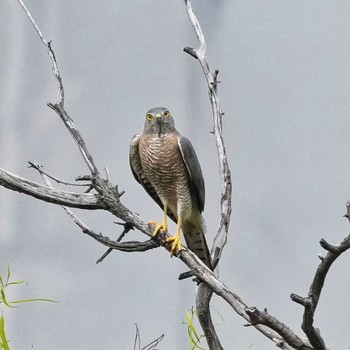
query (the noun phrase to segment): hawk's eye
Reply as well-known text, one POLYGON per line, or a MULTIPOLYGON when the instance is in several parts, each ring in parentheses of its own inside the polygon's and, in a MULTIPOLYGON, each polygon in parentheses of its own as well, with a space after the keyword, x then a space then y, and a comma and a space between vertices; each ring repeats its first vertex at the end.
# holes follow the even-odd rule
POLYGON ((170 118, 170 112, 169 111, 165 111, 164 113, 164 117, 168 118, 169 116, 170 118))
POLYGON ((147 114, 146 117, 147 121, 151 121, 153 118, 154 117, 150 114, 147 114))

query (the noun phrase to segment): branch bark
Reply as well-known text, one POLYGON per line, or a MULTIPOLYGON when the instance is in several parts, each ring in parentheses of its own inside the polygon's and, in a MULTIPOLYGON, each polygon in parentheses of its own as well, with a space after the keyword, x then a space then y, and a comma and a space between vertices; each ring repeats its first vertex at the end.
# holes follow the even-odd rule
POLYGON ((17 192, 26 194, 41 200, 59 205, 64 205, 66 206, 89 210, 98 209, 106 209, 106 208, 99 194, 85 193, 80 193, 64 191, 47 187, 13 174, 5 170, 0 168, 0 185, 17 192))

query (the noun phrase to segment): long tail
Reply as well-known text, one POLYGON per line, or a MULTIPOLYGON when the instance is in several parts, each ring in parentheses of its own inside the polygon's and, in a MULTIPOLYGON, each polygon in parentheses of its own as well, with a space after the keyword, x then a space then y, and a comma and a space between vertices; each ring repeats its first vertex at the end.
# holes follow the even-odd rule
POLYGON ((212 266, 211 261, 210 254, 205 237, 205 230, 206 232, 205 225, 203 218, 200 223, 195 224, 187 221, 182 224, 182 229, 187 246, 192 252, 196 254, 201 261, 210 269, 212 270, 212 266))

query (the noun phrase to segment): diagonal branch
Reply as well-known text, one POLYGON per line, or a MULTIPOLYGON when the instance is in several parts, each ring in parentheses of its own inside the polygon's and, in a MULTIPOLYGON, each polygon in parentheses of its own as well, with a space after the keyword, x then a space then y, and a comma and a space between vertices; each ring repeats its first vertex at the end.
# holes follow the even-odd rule
POLYGON ((75 125, 73 120, 71 119, 61 103, 54 104, 50 103, 47 105, 56 112, 73 138, 76 143, 81 154, 92 175, 96 177, 100 175, 97 167, 92 156, 88 150, 87 146, 82 136, 79 131, 75 125))
POLYGON ((180 252, 179 257, 193 272, 195 276, 205 283, 213 292, 222 298, 232 307, 235 312, 248 321, 250 325, 254 327, 260 332, 275 343, 278 347, 285 349, 292 349, 308 350, 312 349, 309 343, 298 336, 285 324, 271 315, 266 311, 262 312, 254 307, 248 307, 240 297, 226 286, 226 285, 215 276, 214 272, 210 271, 199 259, 194 253, 184 247, 180 252), (259 318, 255 316, 259 314, 259 318))

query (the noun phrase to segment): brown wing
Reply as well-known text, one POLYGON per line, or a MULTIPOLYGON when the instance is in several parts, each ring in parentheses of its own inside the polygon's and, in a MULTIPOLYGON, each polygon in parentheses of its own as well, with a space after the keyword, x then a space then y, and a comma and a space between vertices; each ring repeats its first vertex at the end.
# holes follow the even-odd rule
MULTIPOLYGON (((133 137, 130 144, 129 155, 129 161, 132 173, 137 182, 139 182, 143 187, 151 198, 164 210, 164 206, 161 200, 156 191, 152 185, 148 180, 143 171, 139 155, 139 142, 140 134, 138 134, 133 137)), ((176 224, 177 220, 174 214, 168 209, 167 214, 176 224)))
POLYGON ((195 201, 197 205, 200 212, 203 212, 204 208, 205 200, 205 189, 204 180, 202 172, 197 156, 193 147, 190 141, 186 137, 180 136, 178 144, 182 155, 183 160, 186 166, 190 176, 190 181, 189 179, 190 186, 191 196, 195 201))

